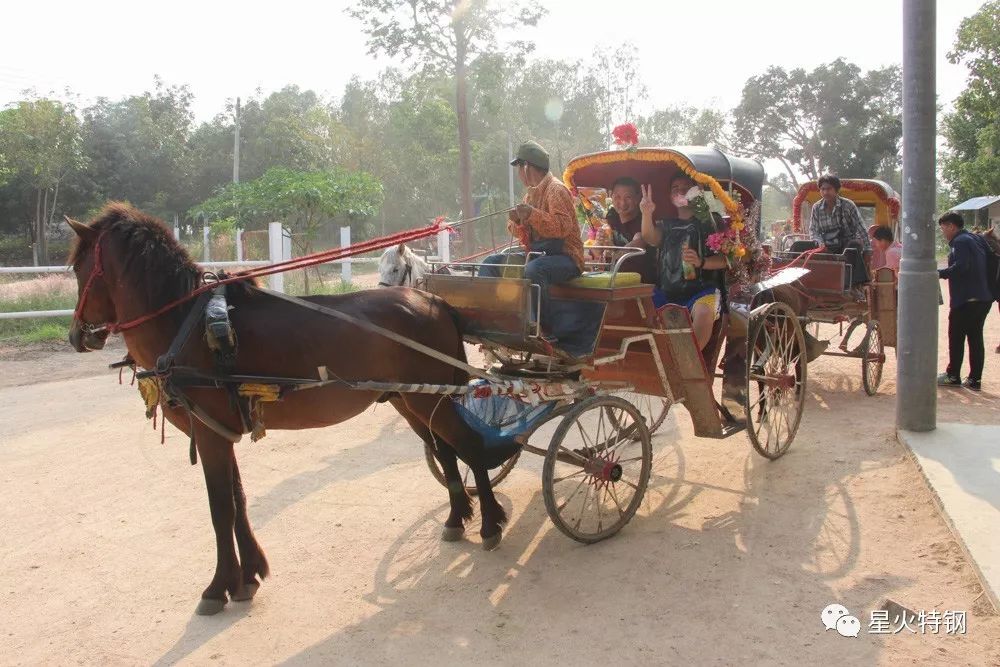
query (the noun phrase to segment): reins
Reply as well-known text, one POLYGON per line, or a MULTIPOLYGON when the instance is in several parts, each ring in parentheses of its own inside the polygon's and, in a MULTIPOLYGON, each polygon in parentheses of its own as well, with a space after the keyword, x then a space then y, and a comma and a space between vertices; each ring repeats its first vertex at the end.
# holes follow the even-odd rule
MULTIPOLYGON (((453 222, 439 218, 430 225, 419 229, 407 230, 350 245, 246 270, 203 284, 185 295, 149 313, 125 322, 111 322, 103 324, 110 333, 119 333, 139 326, 219 286, 306 268, 356 255, 375 251, 432 236, 443 230, 450 230, 485 218, 507 213, 514 208, 503 210, 453 222)), ((91 328, 99 329, 102 325, 87 324, 82 317, 87 298, 95 280, 104 275, 101 250, 106 230, 101 232, 95 244, 94 265, 74 312, 74 319, 91 328)))

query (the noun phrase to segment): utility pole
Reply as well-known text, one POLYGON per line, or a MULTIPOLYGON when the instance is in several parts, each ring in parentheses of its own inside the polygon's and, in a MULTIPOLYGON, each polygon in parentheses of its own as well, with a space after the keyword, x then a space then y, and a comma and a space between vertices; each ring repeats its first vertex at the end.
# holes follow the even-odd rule
POLYGON ((233 183, 239 183, 240 144, 240 98, 236 97, 235 118, 234 149, 233 168, 233 183))
POLYGON ((938 306, 938 280, 935 255, 935 222, 933 218, 936 188, 935 160, 936 140, 935 56, 936 0, 906 0, 903 4, 903 207, 900 235, 903 249, 899 279, 896 426, 901 430, 924 432, 936 429, 938 306))
MULTIPOLYGON (((514 184, 513 169, 512 167, 508 169, 509 206, 514 206, 516 203, 514 191, 514 184)), ((507 131, 508 164, 514 159, 512 145, 512 139, 509 127, 507 131)))

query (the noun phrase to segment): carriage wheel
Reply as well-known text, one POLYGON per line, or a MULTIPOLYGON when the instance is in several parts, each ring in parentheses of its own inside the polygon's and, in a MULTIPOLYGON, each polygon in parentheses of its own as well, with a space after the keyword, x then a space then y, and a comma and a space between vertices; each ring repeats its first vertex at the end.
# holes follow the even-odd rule
MULTIPOLYGON (((662 397, 638 393, 633 391, 625 391, 615 394, 635 406, 646 424, 650 437, 663 425, 672 404, 668 399, 662 397)), ((614 419, 615 415, 613 410, 608 410, 608 417, 614 419)))
POLYGON ((652 450, 649 433, 640 411, 632 404, 617 396, 594 396, 578 403, 563 417, 551 440, 543 465, 543 495, 549 516, 558 529, 569 537, 584 543, 593 543, 612 536, 628 523, 640 505, 647 487, 652 464, 652 450))
MULTIPOLYGON (((498 468, 492 471, 490 475, 490 484, 493 489, 507 477, 518 461, 521 452, 520 451, 498 468)), ((427 464, 434 478, 443 486, 447 487, 447 482, 443 471, 430 445, 425 444, 425 456, 427 464)), ((459 471, 463 484, 470 495, 474 496, 478 494, 473 474, 470 467, 459 458, 458 463, 459 471)))
POLYGON ((785 453, 793 440, 799 425, 804 405, 807 367, 804 336, 796 314, 784 303, 777 302, 768 305, 750 324, 748 340, 748 367, 746 399, 747 430, 754 449, 768 459, 777 459, 785 453))
POLYGON ((877 322, 871 322, 861 346, 862 381, 864 390, 868 396, 875 396, 882 381, 885 356, 881 333, 877 322))

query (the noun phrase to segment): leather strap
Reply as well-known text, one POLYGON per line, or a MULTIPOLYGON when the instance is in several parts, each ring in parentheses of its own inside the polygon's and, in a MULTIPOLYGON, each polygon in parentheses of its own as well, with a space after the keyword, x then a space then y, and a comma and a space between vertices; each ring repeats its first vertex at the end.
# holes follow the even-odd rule
POLYGON ((397 333, 369 322, 334 309, 330 308, 292 296, 262 288, 255 288, 260 292, 351 324, 369 332, 379 335, 465 372, 471 376, 490 380, 490 375, 481 370, 397 333))

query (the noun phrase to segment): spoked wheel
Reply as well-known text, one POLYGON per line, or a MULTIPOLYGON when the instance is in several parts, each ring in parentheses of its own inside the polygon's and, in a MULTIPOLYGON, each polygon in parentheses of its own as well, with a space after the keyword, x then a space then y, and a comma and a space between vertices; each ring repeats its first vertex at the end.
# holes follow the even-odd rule
MULTIPOLYGON (((667 399, 657 396, 642 394, 632 391, 625 391, 615 394, 636 407, 646 424, 648 432, 652 436, 663 424, 669 412, 672 403, 667 399)), ((608 418, 615 419, 615 411, 608 409, 608 418)))
POLYGON ((748 338, 748 367, 746 399, 747 429, 752 444, 756 451, 768 459, 777 459, 785 453, 793 440, 801 419, 804 403, 807 372, 807 363, 803 333, 796 314, 785 303, 777 302, 766 306, 751 320, 748 338))
POLYGON ((881 333, 877 322, 871 322, 861 346, 862 381, 863 387, 867 395, 874 396, 877 392, 882 380, 885 357, 884 348, 881 333))
POLYGON ((648 484, 652 463, 652 450, 648 428, 639 410, 624 399, 614 396, 594 396, 578 403, 565 415, 554 433, 544 461, 543 474, 543 495, 549 516, 558 529, 569 537, 584 543, 594 543, 612 536, 628 523, 640 505, 648 484))
MULTIPOLYGON (((520 451, 501 466, 491 472, 490 479, 491 488, 495 488, 501 481, 506 478, 516 465, 521 453, 520 451)), ((425 456, 427 464, 434 478, 443 486, 447 487, 447 482, 439 461, 437 460, 431 447, 425 444, 425 456)), ((471 495, 477 495, 474 477, 470 467, 459 458, 458 463, 460 476, 467 492, 471 495)))

